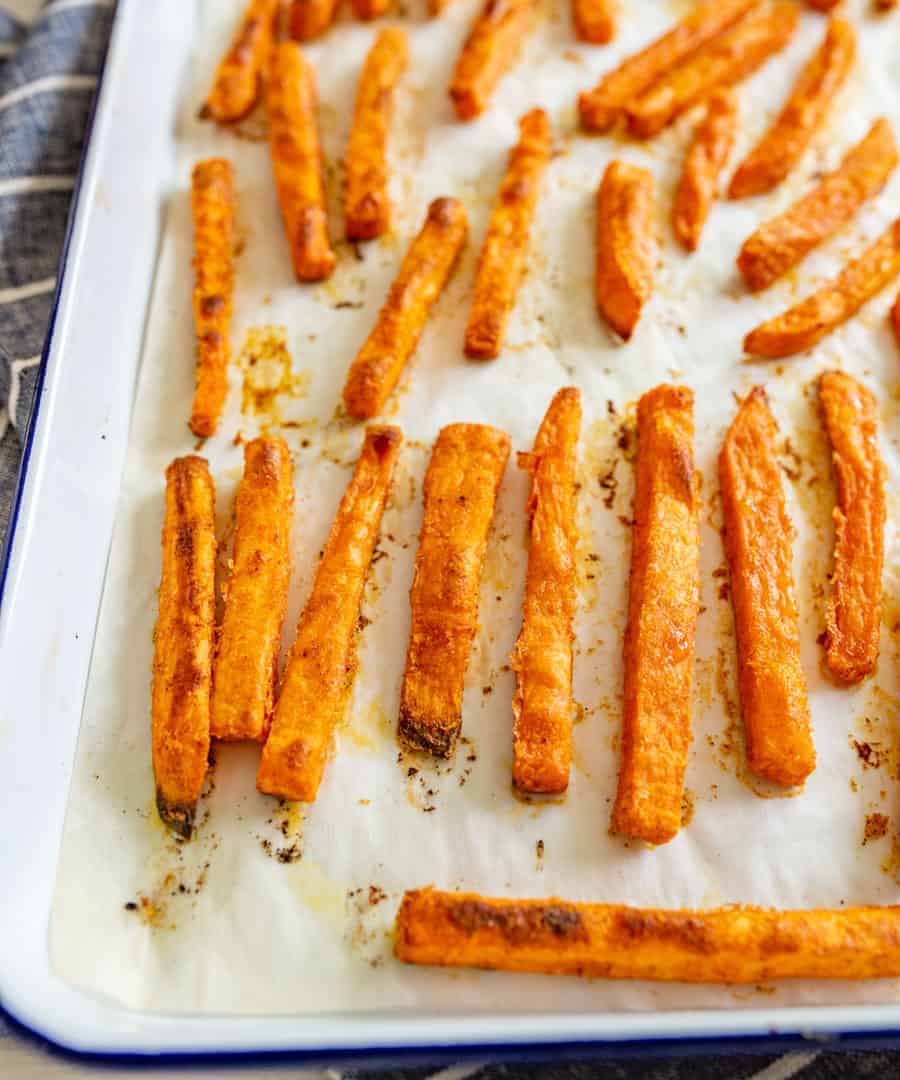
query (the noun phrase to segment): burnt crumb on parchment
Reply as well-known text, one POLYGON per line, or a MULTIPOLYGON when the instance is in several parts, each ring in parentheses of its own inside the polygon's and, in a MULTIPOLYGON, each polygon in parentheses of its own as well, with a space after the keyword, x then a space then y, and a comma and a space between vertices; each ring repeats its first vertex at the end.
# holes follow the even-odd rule
POLYGON ((616 498, 618 487, 618 481, 616 477, 616 470, 618 463, 618 458, 614 458, 603 475, 598 478, 599 486, 605 493, 602 500, 604 505, 607 509, 612 509, 616 498))
POLYGON ((880 767, 882 763, 883 748, 878 743, 859 740, 850 735, 850 744, 855 751, 864 769, 874 768, 876 769, 880 767))
POLYGON ((865 819, 862 846, 864 846, 868 843, 882 838, 887 834, 889 823, 887 815, 879 812, 874 812, 866 815, 865 819))
POLYGON ((302 815, 295 804, 282 799, 272 811, 267 819, 266 824, 272 828, 276 834, 276 839, 257 835, 262 851, 269 857, 282 864, 293 864, 303 857, 302 815), (284 842, 280 843, 277 839, 279 835, 284 842))
POLYGON ((391 936, 391 922, 390 905, 382 909, 383 902, 390 899, 389 894, 376 883, 348 890, 346 898, 347 924, 345 940, 355 952, 374 968, 380 966, 390 954, 391 936))
POLYGON ((535 846, 536 856, 536 869, 539 871, 543 871, 544 867, 543 863, 545 850, 545 844, 543 839, 538 839, 535 846))

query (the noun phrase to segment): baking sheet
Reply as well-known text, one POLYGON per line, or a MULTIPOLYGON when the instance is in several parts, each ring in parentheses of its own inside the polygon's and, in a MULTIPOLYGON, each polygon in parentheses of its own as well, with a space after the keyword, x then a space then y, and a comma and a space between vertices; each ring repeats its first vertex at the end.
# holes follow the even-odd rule
MULTIPOLYGON (((755 223, 785 205, 885 112, 900 132, 900 64, 887 23, 854 3, 864 57, 823 135, 787 184, 771 196, 714 208, 700 251, 686 259, 673 244, 666 217, 690 118, 647 146, 577 134, 575 94, 685 8, 659 0, 627 5, 614 48, 575 45, 565 5, 542 6, 538 28, 487 115, 473 125, 456 124, 444 92, 475 4, 459 0, 435 23, 416 7, 405 17, 413 61, 398 96, 393 185, 394 235, 358 250, 341 243, 334 278, 317 288, 293 284, 259 118, 243 123, 240 137, 203 127, 193 118, 233 26, 235 3, 208 0, 196 6, 197 64, 177 134, 181 161, 173 184, 135 408, 131 441, 73 780, 51 929, 52 962, 64 979, 132 1007, 163 1012, 267 1014, 370 1010, 548 1012, 896 1001, 900 983, 796 984, 727 990, 409 969, 391 959, 390 926, 402 889, 431 883, 511 896, 549 896, 667 906, 746 902, 795 906, 898 902, 896 627, 899 616, 896 530, 888 525, 884 644, 878 675, 856 691, 832 688, 820 673, 819 633, 831 542, 832 482, 810 384, 817 372, 838 365, 864 378, 879 394, 894 521, 898 478, 896 354, 885 320, 890 290, 809 355, 776 365, 741 364, 740 339, 746 330, 806 292, 899 212, 900 177, 837 239, 760 299, 744 295, 732 265, 735 252, 755 223), (281 805, 254 792, 255 746, 218 747, 197 839, 179 846, 156 821, 149 750, 149 692, 165 465, 194 446, 185 424, 192 390, 190 166, 210 154, 227 154, 237 166, 241 238, 233 339, 236 356, 252 328, 283 327, 292 362, 291 388, 264 411, 242 413, 242 370, 235 362, 227 419, 204 449, 216 478, 221 532, 225 537, 242 461, 234 435, 250 437, 278 415, 295 456, 294 576, 284 638, 287 645, 363 432, 335 411, 342 381, 431 197, 451 193, 466 201, 471 240, 388 413, 408 436, 365 601, 359 677, 318 800, 311 807, 281 805), (579 704, 572 782, 566 800, 525 802, 510 791, 512 678, 507 663, 518 629, 526 550, 526 477, 511 464, 501 489, 483 583, 479 634, 467 678, 462 745, 454 762, 437 765, 400 751, 394 736, 426 451, 442 424, 462 420, 496 423, 526 450, 555 388, 572 383, 584 392, 575 696, 579 704), (627 589, 633 409, 640 392, 669 379, 687 382, 696 392, 697 463, 703 477, 702 608, 698 636, 693 747, 687 776, 689 824, 672 843, 654 851, 607 835, 621 713, 621 646, 627 589), (730 606, 724 579, 715 457, 738 394, 764 380, 785 439, 785 483, 796 531, 795 564, 819 766, 801 795, 783 798, 748 778, 743 767, 730 606), (468 364, 460 349, 477 251, 519 114, 538 103, 551 110, 558 143, 533 232, 532 252, 502 358, 491 364, 468 364), (592 298, 593 193, 607 161, 618 154, 650 166, 659 179, 662 256, 656 291, 630 344, 618 343, 595 315, 592 298), (867 814, 889 817, 887 835, 863 844, 867 814)), ((339 170, 357 73, 376 29, 345 20, 310 51, 318 72, 334 236, 339 234, 339 170)), ((742 131, 734 162, 762 130, 824 26, 810 13, 790 49, 741 89, 742 131)))

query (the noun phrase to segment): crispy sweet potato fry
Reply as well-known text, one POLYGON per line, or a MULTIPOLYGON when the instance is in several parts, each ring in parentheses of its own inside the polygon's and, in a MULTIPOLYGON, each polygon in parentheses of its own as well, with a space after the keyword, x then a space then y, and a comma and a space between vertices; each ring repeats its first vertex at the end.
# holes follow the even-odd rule
POLYGON ((654 234, 655 202, 655 184, 651 174, 639 166, 616 160, 606 168, 597 196, 595 294, 598 311, 622 338, 629 339, 640 317, 641 311, 652 291, 654 267, 657 250, 654 234))
POLYGON ((194 227, 194 268, 193 311, 197 345, 196 386, 189 427, 197 437, 209 437, 215 432, 227 393, 227 372, 234 278, 233 259, 233 229, 235 202, 233 168, 228 160, 216 158, 199 162, 194 168, 192 176, 192 211, 194 227))
POLYGON ((456 65, 449 90, 449 94, 459 119, 466 121, 471 120, 483 112, 501 78, 515 62, 524 38, 531 28, 534 16, 534 0, 487 0, 484 10, 476 20, 466 40, 456 65))
POLYGON ((691 702, 696 624, 699 606, 699 492, 693 464, 693 394, 685 387, 661 385, 643 395, 638 405, 638 455, 636 473, 628 623, 626 627, 624 709, 618 789, 611 822, 614 832, 658 845, 673 838, 681 826, 684 780, 691 737, 691 702))
POLYGON ((819 377, 818 391, 823 419, 832 450, 838 502, 834 512, 835 536, 834 568, 825 614, 826 631, 825 658, 829 671, 842 683, 857 683, 875 670, 879 653, 884 551, 885 508, 884 469, 877 445, 878 403, 871 392, 851 376, 832 370, 819 377))
POLYGON ((381 411, 394 388, 406 363, 414 352, 430 312, 445 284, 465 241, 468 226, 464 205, 456 199, 445 197, 432 201, 424 225, 410 246, 393 283, 375 326, 351 365, 343 391, 343 400, 347 412, 357 420, 376 416, 381 411))
POLYGON ((801 784, 815 767, 815 752, 811 735, 806 683, 800 661, 798 618, 792 570, 792 526, 787 512, 775 443, 778 430, 761 386, 747 396, 725 438, 719 460, 725 549, 729 565, 737 644, 740 700, 746 738, 748 766, 756 775, 784 786, 801 784))
POLYGON ((320 36, 329 29, 334 20, 339 0, 292 0, 288 17, 288 31, 293 40, 305 42, 320 36))
POLYGON ((676 237, 688 251, 696 250, 708 214, 716 195, 719 176, 733 147, 738 122, 737 99, 731 89, 723 89, 710 97, 705 118, 699 124, 684 162, 673 206, 673 226, 676 237))
POLYGON ((351 0, 351 4, 355 17, 360 20, 369 21, 384 15, 390 8, 392 4, 392 0, 351 0))
POLYGON ((513 782, 520 791, 539 793, 561 793, 568 787, 572 748, 572 623, 575 607, 575 469, 582 410, 579 390, 568 386, 556 394, 539 429, 532 454, 519 454, 519 464, 531 471, 532 481, 528 507, 531 519, 531 535, 522 626, 511 661, 518 680, 513 702, 513 782))
POLYGON ((759 4, 760 0, 700 0, 687 16, 664 35, 639 52, 631 56, 602 78, 595 88, 579 95, 579 113, 582 126, 589 131, 601 132, 609 129, 624 113, 627 105, 651 86, 654 82, 717 36, 759 4))
POLYGON ((286 230, 296 277, 300 282, 319 281, 330 276, 335 264, 335 257, 329 241, 321 158, 316 118, 316 93, 314 72, 298 46, 285 40, 274 47, 270 66, 267 99, 274 178, 286 230))
POLYGON ((357 629, 363 592, 403 435, 397 427, 373 426, 367 429, 359 461, 340 504, 288 657, 271 728, 264 746, 257 776, 258 791, 284 798, 314 801, 320 785, 333 732, 344 711, 355 674, 357 629))
POLYGON ((210 729, 212 737, 225 740, 264 740, 270 722, 290 570, 289 547, 293 498, 292 458, 285 442, 279 437, 260 437, 244 445, 244 472, 235 503, 234 545, 223 620, 218 635, 210 713, 210 729))
POLYGON ((750 355, 771 358, 789 356, 810 348, 857 312, 864 303, 880 291, 900 273, 900 218, 858 258, 848 263, 837 277, 800 303, 756 328, 745 337, 743 350, 750 355))
POLYGON ((755 291, 765 289, 795 265, 810 251, 832 235, 853 215, 863 202, 881 191, 897 164, 898 156, 893 133, 887 119, 881 118, 875 122, 863 140, 848 151, 838 169, 825 176, 815 188, 780 215, 763 224, 745 241, 737 260, 738 267, 749 287, 755 291))
POLYGON ((228 51, 218 67, 211 90, 200 112, 201 119, 212 119, 221 123, 233 122, 241 119, 251 111, 258 99, 261 76, 273 39, 274 25, 279 6, 279 0, 251 0, 246 9, 240 25, 228 51))
POLYGON ((505 433, 485 425, 455 424, 442 429, 435 444, 424 482, 424 513, 410 598, 412 621, 400 703, 399 738, 410 747, 448 758, 453 754, 462 722, 461 712, 464 681, 477 624, 481 576, 495 500, 510 451, 510 439, 505 433))
POLYGON ((799 18, 797 6, 787 0, 776 0, 758 6, 732 28, 710 42, 705 48, 665 75, 625 109, 630 132, 641 139, 651 137, 671 123, 681 114, 702 101, 718 88, 736 84, 755 72, 767 59, 784 48, 795 30, 799 18))
POLYGON ((578 40, 596 44, 606 44, 614 38, 616 26, 616 13, 615 0, 572 0, 572 18, 578 40))
POLYGON ((475 894, 445 893, 430 888, 406 892, 396 919, 395 954, 406 963, 581 976, 703 983, 762 983, 785 978, 865 979, 900 975, 900 907, 849 907, 837 909, 778 910, 739 906, 707 910, 669 910, 632 908, 621 905, 574 903, 554 898, 543 900, 492 899, 475 894))
POLYGON ((195 812, 207 770, 210 741, 210 694, 215 608, 215 571, 216 549, 214 510, 215 491, 206 460, 193 455, 175 459, 167 469, 158 619, 155 627, 152 696, 152 756, 159 816, 165 824, 186 839, 191 836, 195 812))
POLYGON ((549 119, 543 109, 533 109, 519 120, 520 137, 510 156, 507 170, 500 187, 482 249, 475 281, 473 300, 465 335, 465 352, 470 358, 487 359, 496 357, 500 351, 508 318, 523 274, 530 227, 542 180, 551 153, 551 132, 549 119))
POLYGON ((347 239, 362 241, 372 239, 384 233, 389 227, 390 210, 386 150, 392 110, 394 88, 409 61, 406 33, 397 27, 381 30, 366 59, 358 85, 352 126, 345 159, 345 225, 347 239))

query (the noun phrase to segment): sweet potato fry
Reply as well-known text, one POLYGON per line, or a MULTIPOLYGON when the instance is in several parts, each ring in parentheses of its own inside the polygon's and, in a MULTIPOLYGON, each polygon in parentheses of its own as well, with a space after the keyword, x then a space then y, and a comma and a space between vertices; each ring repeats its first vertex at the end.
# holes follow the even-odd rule
POLYGON ((352 127, 345 159, 345 226, 347 239, 361 241, 373 239, 386 231, 389 226, 390 211, 386 150, 392 110, 394 88, 409 61, 406 33, 397 27, 381 31, 366 59, 357 90, 352 127))
POLYGON ((800 261, 810 251, 832 235, 854 214, 861 204, 881 191, 897 164, 898 156, 893 133, 887 119, 878 119, 863 140, 848 151, 838 169, 825 176, 815 188, 780 215, 762 225, 745 241, 737 260, 738 267, 749 287, 755 291, 765 289, 800 261))
POLYGON ((365 21, 373 20, 385 14, 390 8, 392 4, 392 0, 351 0, 351 5, 356 18, 365 21))
POLYGON ((884 549, 885 509, 884 468, 877 445, 877 402, 869 390, 848 374, 832 370, 819 377, 818 391, 824 424, 831 445, 837 489, 837 506, 834 511, 835 537, 834 569, 825 614, 825 662, 832 675, 843 683, 856 683, 874 672, 879 654, 884 549))
POLYGON ((696 250, 711 206, 716 197, 719 176, 733 147, 738 122, 737 99, 729 88, 713 94, 709 101, 706 115, 696 129, 693 140, 684 162, 673 206, 673 226, 676 237, 688 251, 696 250))
POLYGON ((496 357, 500 351, 508 318, 523 274, 530 227, 542 180, 551 153, 551 132, 549 119, 543 109, 534 109, 520 119, 520 138, 513 150, 493 208, 476 275, 473 299, 465 335, 465 352, 470 358, 487 359, 496 357))
POLYGON ((192 211, 194 227, 194 268, 193 311, 197 346, 196 385, 189 428, 200 438, 211 436, 216 430, 227 393, 227 372, 234 278, 233 257, 233 229, 235 202, 233 168, 228 160, 216 158, 199 162, 194 168, 192 176, 192 211))
POLYGON ((477 624, 481 576, 495 500, 510 451, 510 439, 505 433, 485 425, 455 424, 442 429, 435 444, 424 482, 424 513, 410 598, 412 621, 400 702, 399 738, 411 747, 444 757, 452 756, 462 722, 461 712, 464 681, 477 624))
POLYGON ((631 56, 601 79, 595 88, 579 95, 579 115, 582 126, 589 131, 604 132, 624 115, 626 106, 677 65, 720 34, 759 4, 761 0, 700 0, 687 16, 664 35, 639 52, 631 56))
POLYGON ((264 740, 271 719, 282 625, 284 618, 290 570, 290 536, 293 499, 292 459, 286 443, 279 437, 260 437, 244 445, 244 472, 235 503, 234 545, 223 620, 218 635, 210 713, 210 735, 223 740, 264 740))
POLYGON ((616 26, 616 15, 615 0, 572 0, 572 18, 577 38, 582 41, 597 44, 606 44, 614 38, 616 26))
POLYGON ((300 282, 319 281, 330 276, 335 264, 335 257, 329 241, 321 158, 316 119, 316 93, 314 72, 298 46, 286 40, 274 47, 270 66, 267 99, 274 178, 286 230, 296 277, 300 282))
POLYGON ((684 780, 691 737, 691 702, 696 624, 699 610, 699 492, 693 464, 693 394, 685 387, 661 385, 643 395, 638 405, 638 455, 636 471, 628 621, 625 638, 625 684, 621 755, 617 795, 610 824, 615 832, 657 845, 674 838, 681 825, 684 780))
POLYGON ((288 17, 288 32, 294 40, 304 42, 317 38, 326 32, 333 23, 339 0, 292 0, 288 17))
POLYGON ((320 785, 333 732, 344 711, 352 687, 356 665, 356 641, 361 600, 403 436, 397 427, 374 426, 368 427, 357 467, 340 504, 288 657, 270 732, 264 745, 257 776, 257 790, 283 798, 313 801, 320 785))
POLYGON ((748 395, 728 431, 719 459, 725 549, 729 565, 737 644, 741 709, 746 737, 748 766, 758 776, 784 786, 801 784, 815 767, 815 752, 811 735, 806 683, 800 661, 798 617, 792 570, 792 526, 787 512, 775 443, 778 430, 763 389, 758 386, 748 395))
POLYGON ((575 607, 575 469, 582 410, 579 390, 568 386, 556 394, 539 429, 532 454, 519 454, 519 464, 531 471, 532 481, 528 507, 531 520, 531 535, 522 626, 511 661, 518 680, 513 702, 513 782, 520 791, 539 793, 561 793, 568 787, 572 748, 572 623, 575 607))
POLYGON ((629 339, 640 317, 641 311, 652 291, 654 270, 657 248, 654 235, 655 201, 655 184, 651 174, 639 166, 616 160, 606 168, 597 196, 595 294, 598 311, 622 338, 629 339))
POLYGON ((279 0, 251 0, 246 9, 240 25, 228 51, 218 66, 212 88, 200 112, 200 118, 225 123, 238 121, 248 114, 257 102, 262 72, 273 41, 274 25, 279 7, 279 0))
POLYGON ((158 619, 155 627, 152 693, 152 756, 159 816, 166 825, 186 839, 191 836, 196 808, 207 770, 210 741, 210 694, 215 608, 215 571, 216 549, 214 510, 215 491, 206 460, 192 455, 174 460, 167 469, 158 619))
POLYGON ((706 910, 639 909, 619 905, 574 903, 554 898, 543 900, 490 899, 476 894, 444 893, 430 888, 406 892, 396 919, 395 954, 405 963, 608 978, 704 983, 751 984, 789 978, 865 979, 900 975, 900 907, 859 906, 836 909, 780 910, 735 906, 706 910))
POLYGON ((778 118, 735 171, 729 186, 729 196, 734 199, 768 192, 782 181, 797 164, 850 72, 856 56, 856 35, 852 24, 840 16, 832 16, 821 46, 806 64, 778 118))
POLYGON ((625 109, 630 132, 640 138, 648 138, 662 130, 684 112, 701 102, 718 88, 736 84, 755 72, 765 61, 785 47, 796 28, 799 16, 797 7, 787 0, 775 0, 758 6, 732 28, 710 42, 705 48, 661 78, 625 109))
POLYGON ((430 312, 445 284, 465 241, 468 226, 464 205, 456 199, 445 197, 432 201, 424 225, 410 246, 393 283, 375 326, 351 365, 343 391, 343 400, 347 412, 357 420, 376 416, 381 411, 394 388, 406 363, 414 352, 430 312))
POLYGON ((898 6, 898 0, 875 0, 876 9, 882 12, 893 10, 898 6))
POLYGON ((756 328, 745 337, 744 350, 748 355, 769 358, 789 356, 808 349, 855 314, 866 301, 875 295, 900 273, 900 218, 858 258, 848 263, 837 277, 800 303, 756 328))
POLYGON ((534 0, 487 0, 485 7, 470 31, 456 65, 449 90, 449 94, 459 119, 466 121, 471 120, 483 112, 501 78, 515 62, 524 38, 531 28, 534 16, 534 0))

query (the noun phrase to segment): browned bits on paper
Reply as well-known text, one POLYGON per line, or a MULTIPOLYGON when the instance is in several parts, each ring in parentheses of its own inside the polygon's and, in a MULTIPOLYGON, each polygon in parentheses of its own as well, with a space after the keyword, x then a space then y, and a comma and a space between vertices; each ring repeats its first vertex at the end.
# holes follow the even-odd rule
POLYGON ((449 94, 459 119, 466 121, 472 120, 485 109, 499 81, 514 63, 526 35, 532 27, 534 16, 534 0, 487 0, 482 13, 476 20, 467 38, 457 63, 449 90, 449 94))
POLYGON ((226 55, 219 64, 212 88, 200 113, 201 118, 224 123, 240 120, 252 110, 258 98, 261 76, 273 39, 274 22, 279 8, 279 0, 251 0, 246 9, 237 32, 226 55))
POLYGON ((596 44, 606 44, 614 38, 616 26, 616 0, 572 0, 572 19, 578 40, 596 44))
POLYGON ((866 815, 864 826, 863 846, 870 842, 883 838, 887 834, 889 823, 889 819, 884 813, 874 812, 866 815))
POLYGON ((734 144, 738 121, 737 98, 729 88, 713 94, 708 103, 706 115, 697 128, 684 162, 673 206, 673 226, 676 237, 687 250, 692 251, 697 248, 704 225, 717 193, 718 180, 734 144))
POLYGON ((303 42, 311 40, 323 34, 331 25, 334 19, 339 0, 292 0, 288 16, 288 32, 294 40, 303 42))

